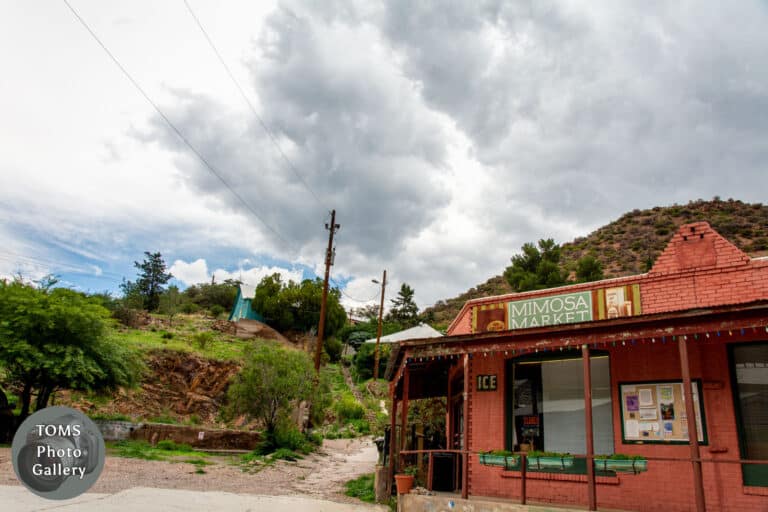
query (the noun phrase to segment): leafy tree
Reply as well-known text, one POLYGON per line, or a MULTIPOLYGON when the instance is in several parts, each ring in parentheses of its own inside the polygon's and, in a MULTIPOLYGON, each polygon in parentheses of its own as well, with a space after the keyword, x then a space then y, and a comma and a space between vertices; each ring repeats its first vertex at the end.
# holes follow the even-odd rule
POLYGON ((418 307, 414 301, 414 290, 407 284, 403 282, 396 298, 391 300, 392 306, 388 318, 392 321, 398 322, 405 327, 409 327, 415 325, 418 321, 418 307))
MULTIPOLYGON (((298 284, 292 281, 284 283, 278 273, 264 277, 256 288, 252 305, 253 309, 264 316, 268 324, 278 330, 283 331, 291 329, 305 331, 310 331, 318 326, 323 284, 321 279, 305 280, 298 284)), ((328 294, 326 308, 326 337, 331 337, 346 324, 346 313, 340 302, 340 292, 336 289, 331 289, 328 294)))
POLYGON ((328 356, 330 362, 334 363, 339 361, 343 350, 343 346, 340 340, 335 337, 328 337, 325 341, 323 345, 323 350, 328 356))
POLYGON ((186 289, 183 294, 184 302, 194 304, 200 308, 211 310, 215 306, 219 306, 226 311, 231 311, 235 301, 240 281, 228 279, 222 283, 203 283, 191 286, 186 289))
POLYGON ((522 254, 511 257, 512 265, 506 268, 504 276, 514 290, 518 292, 556 287, 566 284, 567 273, 560 265, 561 251, 560 246, 555 243, 553 239, 538 240, 538 248, 531 243, 524 244, 522 248, 522 254))
MULTIPOLYGON (((354 363, 355 372, 358 380, 367 380, 372 378, 375 361, 375 343, 363 343, 355 354, 354 363)), ((386 368, 391 348, 391 344, 387 343, 380 343, 379 347, 380 351, 379 370, 379 376, 383 376, 386 368)))
POLYGON ((365 306, 357 308, 353 308, 351 311, 352 316, 369 320, 377 320, 379 313, 379 304, 370 304, 365 306))
POLYGON ((576 278, 577 282, 589 282, 601 280, 604 278, 602 263, 592 255, 586 255, 578 260, 576 270, 576 278))
POLYGON ((246 414, 262 420, 268 438, 272 438, 279 422, 290 414, 291 406, 298 402, 310 398, 313 391, 313 366, 308 355, 302 352, 282 348, 274 344, 264 343, 250 349, 245 355, 245 364, 242 370, 235 378, 228 391, 232 411, 238 414, 246 414))
POLYGON ((119 287, 123 295, 122 299, 121 299, 119 308, 135 310, 143 309, 144 305, 144 300, 137 284, 131 281, 127 281, 124 277, 119 287))
POLYGON ((37 395, 35 410, 44 408, 55 391, 62 388, 97 391, 135 383, 140 367, 136 358, 131 352, 105 337, 105 327, 110 312, 99 304, 99 300, 65 288, 39 289, 21 283, 0 281, 0 367, 4 367, 7 381, 21 389, 21 420, 30 413, 33 393, 37 395))
POLYGON ((372 338, 376 336, 375 333, 371 333, 367 331, 354 331, 348 338, 348 344, 356 350, 367 340, 372 338))
POLYGON ((166 272, 166 266, 160 252, 152 253, 145 251, 145 259, 140 263, 134 261, 134 266, 140 270, 136 283, 124 282, 122 288, 127 297, 128 293, 138 293, 142 298, 144 308, 149 311, 156 311, 159 305, 160 297, 164 290, 163 286, 173 277, 172 274, 166 272))
POLYGON ((172 325, 174 316, 179 312, 181 305, 181 296, 178 287, 172 285, 160 296, 159 307, 160 312, 168 316, 169 324, 172 325))

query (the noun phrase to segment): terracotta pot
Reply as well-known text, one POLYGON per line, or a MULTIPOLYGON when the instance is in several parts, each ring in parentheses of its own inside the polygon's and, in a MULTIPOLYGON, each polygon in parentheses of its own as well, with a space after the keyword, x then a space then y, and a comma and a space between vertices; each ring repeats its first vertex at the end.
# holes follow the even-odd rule
POLYGON ((408 494, 413 487, 414 481, 414 475, 409 475, 399 474, 395 475, 396 485, 398 494, 408 494))

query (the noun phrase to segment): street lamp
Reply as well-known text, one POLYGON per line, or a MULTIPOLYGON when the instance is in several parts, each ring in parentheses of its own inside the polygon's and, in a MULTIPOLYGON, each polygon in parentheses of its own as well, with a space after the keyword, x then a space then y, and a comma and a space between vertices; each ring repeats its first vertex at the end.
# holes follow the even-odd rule
POLYGON ((382 330, 382 325, 383 305, 385 292, 387 271, 383 270, 383 277, 381 282, 375 279, 371 281, 376 284, 381 284, 381 294, 379 314, 377 332, 377 336, 375 348, 374 365, 373 377, 375 382, 378 378, 379 370, 379 347, 382 330))

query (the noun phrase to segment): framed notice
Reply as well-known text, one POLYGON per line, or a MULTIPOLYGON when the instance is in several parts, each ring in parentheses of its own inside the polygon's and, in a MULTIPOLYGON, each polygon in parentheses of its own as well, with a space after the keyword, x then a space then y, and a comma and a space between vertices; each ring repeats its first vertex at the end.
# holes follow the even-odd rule
MULTIPOLYGON (((619 383, 622 435, 622 441, 626 444, 652 443, 663 444, 688 444, 689 438, 688 419, 686 415, 682 381, 659 381, 657 382, 641 382, 619 383)), ((696 380, 691 384, 699 443, 708 444, 704 418, 703 402, 700 390, 700 381, 696 380)))

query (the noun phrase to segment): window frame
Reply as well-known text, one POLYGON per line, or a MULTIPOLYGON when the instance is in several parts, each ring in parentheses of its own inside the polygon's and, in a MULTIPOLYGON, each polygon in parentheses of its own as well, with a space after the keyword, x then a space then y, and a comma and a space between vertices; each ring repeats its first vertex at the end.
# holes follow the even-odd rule
MULTIPOLYGON (((581 348, 575 353, 569 350, 561 352, 546 351, 532 354, 528 354, 517 357, 506 358, 504 367, 505 377, 504 393, 503 397, 504 401, 504 446, 506 450, 512 451, 514 448, 514 416, 513 403, 514 381, 511 377, 513 374, 513 365, 516 363, 522 363, 565 360, 583 360, 581 348)), ((604 350, 590 349, 590 360, 593 358, 608 358, 609 380, 613 382, 613 370, 611 354, 609 350, 604 350)), ((615 445, 615 427, 612 426, 614 433, 614 447, 615 445)), ((611 402, 613 403, 614 396, 611 392, 611 402)))
MULTIPOLYGON (((739 458, 745 460, 746 454, 746 445, 745 440, 746 434, 738 389, 738 382, 736 374, 734 351, 739 347, 757 344, 768 345, 768 340, 756 340, 756 341, 737 343, 728 343, 727 348, 728 368, 731 386, 731 394, 733 402, 734 418, 736 425, 737 438, 739 450, 739 458)), ((768 469, 763 470, 767 475, 753 474, 754 469, 748 468, 760 468, 760 465, 752 465, 746 464, 740 464, 742 476, 742 485, 749 487, 768 487, 768 469)))

